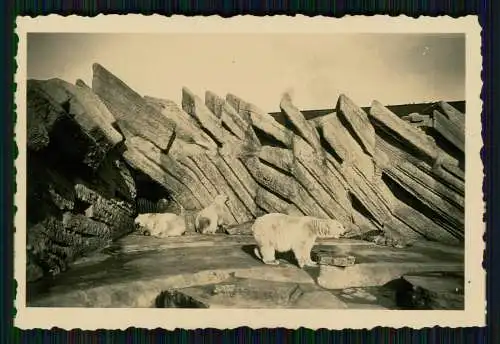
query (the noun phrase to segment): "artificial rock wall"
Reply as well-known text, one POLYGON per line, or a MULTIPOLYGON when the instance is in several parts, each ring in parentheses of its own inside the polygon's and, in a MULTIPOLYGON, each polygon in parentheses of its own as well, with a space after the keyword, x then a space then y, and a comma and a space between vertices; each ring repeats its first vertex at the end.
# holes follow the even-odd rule
POLYGON ((203 100, 186 88, 182 88, 182 104, 140 95, 99 64, 94 64, 91 88, 80 80, 74 84, 58 79, 28 81, 27 105, 28 123, 28 280, 35 280, 47 274, 63 271, 71 261, 133 231, 133 218, 140 212, 169 211, 178 212, 180 205, 192 213, 208 205, 218 193, 230 197, 224 214, 227 225, 244 224, 265 213, 278 212, 337 219, 350 229, 350 237, 364 238, 373 232, 411 240, 432 240, 456 245, 464 242, 464 114, 444 101, 431 104, 421 112, 398 116, 376 100, 366 111, 344 95, 340 96, 333 112, 307 120, 286 93, 280 101, 282 123, 266 112, 232 94, 222 98, 208 91, 203 100))

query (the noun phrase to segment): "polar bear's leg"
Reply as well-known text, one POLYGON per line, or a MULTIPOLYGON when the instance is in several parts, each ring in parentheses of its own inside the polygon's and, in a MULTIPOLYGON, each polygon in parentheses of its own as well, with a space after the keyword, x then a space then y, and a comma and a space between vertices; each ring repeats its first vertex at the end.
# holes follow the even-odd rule
POLYGON ((279 263, 280 262, 275 259, 275 251, 274 247, 266 245, 260 247, 260 252, 262 256, 262 260, 265 264, 272 265, 278 265, 279 263))
POLYGON ((293 251, 299 267, 302 268, 305 266, 316 266, 317 264, 311 260, 311 251, 314 244, 314 239, 316 238, 306 238, 308 239, 302 241, 295 246, 292 250, 293 251))
POLYGON ((214 234, 216 233, 218 226, 218 222, 216 216, 211 216, 210 221, 210 223, 208 227, 205 232, 205 233, 214 234))

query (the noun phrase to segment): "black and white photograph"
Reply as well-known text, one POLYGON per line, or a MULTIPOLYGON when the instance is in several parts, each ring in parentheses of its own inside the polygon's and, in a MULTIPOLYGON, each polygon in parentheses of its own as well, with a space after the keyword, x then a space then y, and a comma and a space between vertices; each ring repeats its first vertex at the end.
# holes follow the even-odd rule
POLYGON ((117 326, 119 313, 131 327, 130 319, 151 310, 152 326, 173 326, 197 318, 196 327, 227 327, 248 315, 260 325, 278 326, 289 315, 299 318, 289 326, 310 325, 314 314, 328 323, 342 322, 344 327, 387 325, 383 317, 402 326, 413 326, 408 311, 425 321, 464 324, 467 313, 475 325, 484 321, 484 273, 481 266, 484 227, 482 191, 480 73, 479 27, 474 20, 443 18, 443 30, 411 18, 387 19, 387 30, 372 30, 368 16, 364 30, 335 24, 344 30, 318 30, 313 18, 276 21, 276 31, 270 18, 239 20, 211 19, 193 28, 193 17, 173 31, 175 19, 157 19, 166 29, 148 31, 145 18, 135 18, 145 26, 115 18, 105 29, 106 16, 78 21, 79 17, 24 19, 18 63, 18 171, 16 237, 16 276, 21 313, 45 314, 40 321, 48 324, 51 315, 80 329, 86 321, 101 329, 108 320, 117 326), (213 30, 202 30, 217 22, 213 30), (346 318, 356 318, 350 326, 346 318))

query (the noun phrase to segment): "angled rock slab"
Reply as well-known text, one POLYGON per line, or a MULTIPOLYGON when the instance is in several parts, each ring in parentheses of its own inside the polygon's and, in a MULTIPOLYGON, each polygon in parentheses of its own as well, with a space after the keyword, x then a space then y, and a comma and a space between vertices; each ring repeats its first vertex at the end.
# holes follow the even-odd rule
POLYGON ((278 196, 262 187, 259 187, 257 190, 255 201, 257 205, 267 213, 282 213, 292 215, 304 215, 302 211, 297 208, 294 204, 287 201, 279 197, 278 196))
MULTIPOLYGON (((238 166, 240 171, 244 170, 239 165, 242 163, 238 160, 228 156, 224 159, 220 156, 212 156, 208 155, 208 157, 212 163, 216 166, 220 173, 223 175, 226 182, 233 192, 235 197, 238 199, 247 211, 246 217, 250 220, 256 216, 256 205, 253 197, 248 191, 249 188, 255 187, 246 181, 249 179, 244 179, 245 184, 240 180, 232 168, 232 166, 238 166)), ((243 223, 242 221, 237 223, 243 223)))
POLYGON ((431 240, 452 245, 458 245, 464 237, 462 232, 456 230, 451 232, 447 230, 441 225, 437 223, 432 219, 413 208, 402 202, 396 201, 397 203, 394 208, 393 215, 399 220, 429 240, 431 240))
POLYGON ((422 110, 422 114, 428 116, 432 116, 433 111, 438 111, 442 113, 446 118, 448 120, 465 136, 465 114, 458 110, 454 107, 448 103, 444 101, 440 101, 433 104, 426 109, 422 110))
POLYGON ((113 148, 123 140, 121 134, 113 128, 102 103, 85 89, 68 83, 59 79, 52 79, 44 81, 29 80, 27 87, 28 148, 38 151, 47 147, 50 141, 54 141, 54 145, 58 147, 62 156, 75 163, 82 163, 95 171, 113 148))
POLYGON ((305 119, 303 114, 293 105, 292 100, 289 94, 285 94, 282 98, 280 103, 280 107, 282 112, 285 116, 292 124, 299 134, 308 144, 312 146, 317 153, 323 154, 323 149, 320 142, 320 139, 315 127, 313 126, 305 119))
POLYGON ((244 164, 256 182, 271 192, 286 200, 290 200, 297 196, 297 183, 292 177, 280 172, 276 169, 263 163, 257 158, 248 158, 250 159, 245 159, 244 164))
POLYGON ((465 186, 463 176, 463 171, 459 168, 445 162, 432 166, 399 147, 399 148, 384 139, 379 139, 377 142, 377 160, 381 160, 379 157, 380 153, 385 154, 392 163, 381 166, 382 170, 392 168, 395 162, 404 161, 413 165, 446 186, 446 187, 462 196, 464 195, 465 186))
POLYGON ((432 117, 432 125, 434 129, 438 132, 447 140, 463 153, 465 153, 465 131, 463 127, 459 127, 453 122, 447 118, 440 112, 434 109, 432 117))
POLYGON ((245 103, 247 103, 240 98, 233 94, 229 93, 228 93, 225 98, 227 103, 239 114, 244 121, 250 124, 252 124, 252 122, 250 116, 248 112, 244 111, 245 103))
POLYGON ((399 117, 377 101, 373 101, 369 112, 370 116, 376 123, 375 125, 392 135, 393 135, 404 144, 412 148, 432 162, 433 162, 438 158, 437 147, 435 143, 424 133, 399 117))
POLYGON ((325 161, 315 156, 313 148, 298 136, 294 136, 292 148, 293 156, 293 167, 292 172, 300 183, 308 190, 318 203, 322 205, 330 217, 341 221, 346 225, 351 222, 350 215, 351 209, 348 197, 347 192, 328 171, 325 161))
POLYGON ((106 203, 106 206, 121 211, 130 216, 134 215, 136 210, 133 204, 121 200, 113 199, 107 199, 103 197, 97 192, 89 188, 85 183, 77 182, 74 186, 75 198, 84 203, 90 205, 100 203, 106 203))
POLYGON ((182 109, 197 121, 198 125, 211 135, 212 138, 217 141, 218 145, 230 144, 235 143, 239 140, 222 126, 222 121, 213 113, 210 110, 201 99, 193 93, 187 88, 183 86, 182 93, 182 109))
POLYGON ((259 151, 258 157, 260 161, 262 161, 286 173, 291 174, 293 169, 293 165, 294 159, 293 152, 289 149, 282 148, 278 147, 268 146, 263 146, 259 151))
POLYGON ((210 136, 205 133, 198 125, 195 119, 193 118, 178 106, 175 102, 168 100, 146 96, 144 98, 148 104, 155 107, 165 116, 171 120, 176 124, 175 132, 176 134, 176 138, 179 138, 186 142, 192 142, 206 149, 212 150, 216 150, 217 145, 210 136))
MULTIPOLYGON (((87 101, 84 103, 90 103, 97 108, 100 113, 101 117, 105 119, 108 123, 114 123, 116 120, 114 116, 111 113, 106 106, 102 101, 84 81, 78 78, 75 83, 77 87, 81 92, 81 97, 87 101)), ((68 91, 72 88, 72 84, 67 84, 70 85, 68 91)))
POLYGON ((352 134, 359 143, 364 151, 371 156, 374 156, 375 142, 375 131, 368 118, 367 114, 350 99, 342 93, 339 97, 336 108, 337 114, 343 119, 345 124, 352 134))
POLYGON ((218 118, 221 118, 222 114, 222 109, 225 102, 225 100, 224 99, 219 97, 214 93, 210 91, 206 91, 205 94, 205 104, 210 111, 218 118))
POLYGON ((133 203, 137 195, 135 180, 131 172, 122 159, 117 153, 116 157, 110 156, 104 161, 96 172, 96 180, 94 184, 97 184, 95 188, 99 190, 102 194, 110 197, 111 198, 121 198, 133 203))
POLYGON ((223 124, 228 128, 231 133, 241 140, 247 141, 254 146, 260 146, 260 142, 253 129, 251 123, 243 119, 238 113, 225 99, 220 97, 209 91, 207 91, 205 95, 205 102, 208 108, 217 116, 221 119, 223 124))
POLYGON ((136 142, 132 141, 128 141, 126 144, 126 150, 124 151, 123 156, 127 163, 135 169, 141 171, 166 190, 172 194, 173 199, 180 203, 186 209, 200 209, 202 206, 194 196, 189 188, 168 174, 162 167, 152 160, 147 157, 137 146, 136 142))
POLYGON ((154 107, 150 105, 138 94, 117 77, 96 62, 93 67, 92 89, 104 102, 110 111, 117 120, 122 120, 118 124, 122 129, 122 125, 126 125, 126 130, 132 134, 140 136, 150 141, 162 150, 167 151, 171 143, 172 137, 174 134, 175 124, 154 107))
POLYGON ((381 192, 373 181, 369 181, 363 173, 355 166, 347 165, 343 167, 338 165, 333 157, 327 157, 327 173, 331 185, 335 185, 338 190, 345 189, 347 193, 343 198, 339 198, 346 204, 352 204, 353 198, 360 203, 378 225, 383 225, 389 215, 390 203, 387 195, 381 192))
POLYGON ((254 105, 246 102, 235 96, 228 93, 226 99, 233 107, 238 108, 238 112, 242 118, 248 119, 253 126, 280 143, 285 147, 290 148, 292 137, 294 133, 281 125, 269 114, 260 109, 254 105))
POLYGON ((354 165, 363 173, 368 180, 372 180, 374 173, 374 165, 372 157, 366 153, 352 135, 351 136, 340 120, 338 115, 334 113, 317 120, 323 137, 336 154, 341 160, 341 165, 354 165))
POLYGON ((180 183, 190 190, 193 195, 199 202, 203 206, 210 204, 212 198, 203 186, 200 181, 190 169, 186 168, 175 159, 169 155, 165 154, 152 143, 139 137, 133 137, 126 140, 126 146, 135 147, 151 161, 155 163, 163 169, 169 177, 175 179, 180 183))
MULTIPOLYGON (((435 213, 431 215, 436 222, 454 232, 457 231, 463 233, 465 220, 464 210, 461 207, 451 203, 447 200, 434 192, 434 190, 421 185, 418 180, 416 180, 410 175, 400 168, 396 166, 385 172, 389 177, 403 188, 408 193, 416 197, 421 202, 431 209, 435 213)), ((416 171, 412 172, 416 174, 416 171)), ((443 188, 442 190, 447 190, 443 188)))
POLYGON ((228 224, 243 223, 249 220, 251 216, 248 210, 239 198, 228 182, 228 179, 232 181, 232 176, 226 176, 218 169, 217 165, 222 165, 223 161, 219 161, 216 166, 212 160, 213 159, 222 159, 217 156, 210 156, 206 154, 201 154, 199 155, 194 155, 189 157, 203 172, 206 178, 211 181, 212 184, 219 193, 227 196, 228 200, 226 204, 228 219, 227 217, 228 224))
POLYGON ((62 105, 67 106, 69 115, 75 119, 79 123, 82 128, 90 133, 94 130, 100 129, 105 138, 107 138, 111 144, 116 144, 122 141, 123 138, 120 133, 115 130, 112 125, 116 121, 112 115, 101 100, 87 87, 76 86, 58 78, 42 81, 37 81, 38 86, 57 103, 62 105))
POLYGON ((233 156, 221 155, 222 160, 224 160, 229 167, 233 172, 244 187, 246 191, 250 196, 250 197, 255 198, 256 190, 258 186, 254 179, 246 168, 241 159, 233 156))

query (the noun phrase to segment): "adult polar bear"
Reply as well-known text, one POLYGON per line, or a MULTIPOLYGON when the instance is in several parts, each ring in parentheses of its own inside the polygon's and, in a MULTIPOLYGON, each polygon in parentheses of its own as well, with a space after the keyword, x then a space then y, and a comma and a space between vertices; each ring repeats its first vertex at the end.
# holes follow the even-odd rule
POLYGON ((311 251, 317 238, 338 238, 347 231, 339 221, 331 219, 323 219, 310 216, 296 216, 278 213, 270 213, 258 218, 252 226, 252 231, 257 244, 254 250, 255 255, 266 264, 275 265, 280 264, 275 258, 275 251, 282 252, 293 251, 299 267, 310 266, 317 265, 310 258, 311 251))
POLYGON ((140 232, 144 234, 159 238, 181 236, 186 232, 187 228, 184 208, 181 205, 181 209, 179 215, 172 213, 147 213, 138 215, 134 221, 135 226, 141 228, 140 232))

